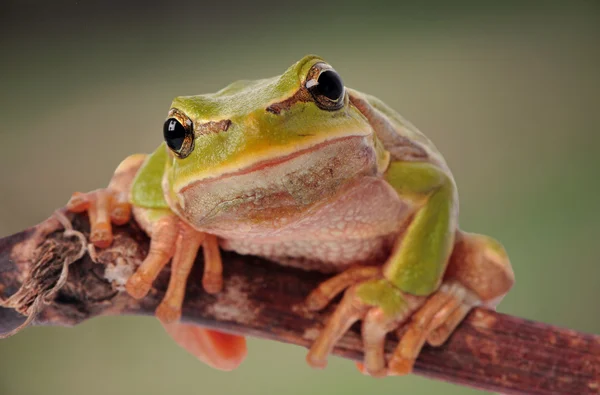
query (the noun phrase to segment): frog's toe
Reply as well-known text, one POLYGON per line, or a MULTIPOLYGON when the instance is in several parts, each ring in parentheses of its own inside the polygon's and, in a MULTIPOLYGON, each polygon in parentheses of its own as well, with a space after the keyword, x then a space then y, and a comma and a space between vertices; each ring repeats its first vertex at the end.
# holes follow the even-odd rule
POLYGON ((364 349, 364 358, 363 363, 364 369, 363 373, 375 377, 383 377, 387 375, 387 369, 384 350, 385 341, 387 334, 395 329, 408 316, 408 312, 400 312, 392 316, 388 315, 380 307, 375 307, 370 309, 363 321, 362 329, 362 333, 364 349))
POLYGON ((342 300, 313 344, 308 353, 306 359, 309 365, 315 368, 324 368, 327 364, 327 357, 333 348, 335 344, 352 325, 357 321, 362 319, 367 313, 369 306, 360 300, 356 293, 356 285, 346 291, 342 300))
POLYGON ((90 240, 96 247, 103 248, 109 247, 113 240, 112 229, 110 219, 110 212, 112 200, 112 196, 111 191, 103 188, 92 193, 90 197, 90 204, 88 208, 88 214, 90 222, 90 240))
POLYGON ((429 334, 427 338, 427 342, 432 346, 436 347, 440 346, 446 342, 446 341, 466 316, 473 307, 463 303, 458 306, 454 311, 449 314, 445 322, 444 322, 429 334))
POLYGON ((313 290, 306 300, 306 307, 311 311, 318 311, 324 308, 342 291, 352 285, 377 276, 381 273, 381 267, 366 267, 356 266, 358 267, 353 267, 321 283, 317 288, 313 290))
POLYGON ((202 282, 204 290, 210 294, 215 294, 220 292, 223 287, 222 262, 217 237, 210 234, 205 234, 203 243, 202 243, 204 255, 204 272, 202 282))
POLYGON ((126 284, 126 290, 128 294, 132 297, 136 299, 141 299, 145 297, 148 293, 152 285, 154 279, 149 277, 138 271, 133 274, 128 280, 126 284))
POLYGON ((79 213, 86 211, 88 209, 90 202, 90 197, 88 193, 75 192, 72 195, 66 206, 67 209, 72 212, 79 213))
POLYGON ((90 240, 96 247, 105 248, 111 245, 113 239, 112 224, 118 225, 122 225, 128 222, 131 216, 131 208, 126 193, 107 188, 108 189, 101 189, 87 193, 74 193, 66 206, 67 210, 72 212, 79 213, 87 211, 90 222, 90 240))
POLYGON ((110 216, 112 224, 113 223, 116 225, 123 225, 127 223, 131 218, 131 206, 128 200, 128 197, 126 193, 120 192, 122 193, 115 193, 113 196, 111 211, 110 216))
POLYGON ((89 240, 97 247, 106 249, 112 242, 112 224, 123 225, 131 219, 131 207, 129 201, 129 192, 131 184, 138 170, 145 159, 145 155, 138 155, 128 156, 116 169, 107 188, 101 189, 86 193, 74 193, 66 205, 67 210, 77 213, 87 212, 90 220, 91 235, 89 240))
MULTIPOLYGON (((161 217, 155 218, 151 225, 151 237, 148 255, 127 282, 126 289, 129 295, 137 299, 144 298, 150 290, 153 283, 165 266, 171 261, 171 273, 168 286, 164 297, 156 311, 156 315, 163 324, 175 323, 179 320, 185 295, 187 281, 200 247, 203 247, 204 255, 204 271, 203 284, 207 293, 218 293, 223 287, 222 270, 222 261, 216 236, 195 230, 172 213, 162 213, 161 217)), ((137 215, 143 216, 145 212, 139 211, 137 215)))
POLYGON ((170 323, 178 321, 181 314, 182 305, 184 300, 187 281, 197 255, 199 249, 205 237, 205 234, 197 231, 181 221, 179 221, 171 267, 171 273, 169 282, 165 296, 156 311, 156 316, 164 323, 170 323))
POLYGON ((394 375, 402 375, 410 373, 421 350, 426 341, 435 346, 443 344, 461 321, 472 308, 480 303, 477 296, 458 282, 447 282, 442 285, 413 316, 405 331, 400 337, 400 341, 389 362, 389 374, 394 375))
POLYGON ((158 276, 161 271, 168 263, 174 255, 176 245, 179 232, 178 221, 176 215, 165 215, 152 224, 152 235, 148 254, 142 263, 128 280, 126 284, 126 289, 129 295, 137 299, 141 299, 147 295, 154 281, 158 276))
POLYGON ((362 320, 362 336, 364 347, 364 360, 358 367, 362 372, 371 376, 379 377, 386 376, 388 373, 384 350, 385 339, 388 333, 394 330, 405 320, 409 317, 415 306, 421 303, 419 298, 398 299, 386 305, 386 309, 366 299, 361 293, 361 287, 366 284, 374 283, 370 282, 361 282, 347 289, 342 300, 313 344, 307 356, 307 360, 310 365, 317 368, 322 368, 326 366, 326 359, 336 343, 351 326, 358 320, 362 320))
POLYGON ((113 237, 112 231, 110 223, 97 223, 93 225, 90 234, 90 240, 94 245, 96 247, 101 248, 105 248, 109 247, 112 243, 113 237))
POLYGON ((182 310, 180 305, 173 304, 168 300, 163 300, 157 308, 155 312, 156 317, 158 318, 160 322, 164 324, 169 324, 176 323, 180 320, 182 310))

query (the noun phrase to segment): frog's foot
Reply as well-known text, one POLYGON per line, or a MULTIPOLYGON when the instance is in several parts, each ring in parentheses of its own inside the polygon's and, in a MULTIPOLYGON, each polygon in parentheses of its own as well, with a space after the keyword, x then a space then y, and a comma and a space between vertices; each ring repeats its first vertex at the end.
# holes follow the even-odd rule
POLYGON ((511 287, 514 282, 514 277, 509 260, 502 246, 494 239, 481 235, 458 232, 453 251, 441 286, 412 317, 389 363, 389 374, 396 375, 407 374, 411 372, 415 361, 425 342, 433 346, 439 346, 443 344, 473 307, 480 305, 490 308, 494 308, 511 287))
POLYGON ((168 324, 179 320, 188 277, 193 265, 200 247, 203 247, 204 259, 204 267, 203 286, 206 292, 213 294, 219 292, 222 288, 222 263, 217 238, 213 235, 200 232, 192 228, 172 213, 161 217, 152 224, 152 234, 149 253, 135 273, 130 277, 126 285, 126 290, 132 297, 140 299, 146 296, 156 278, 167 263, 172 260, 171 276, 165 296, 155 312, 161 322, 168 324))
POLYGON ((129 189, 133 179, 137 171, 145 159, 145 155, 138 154, 130 156, 121 162, 117 168, 107 188, 101 189, 86 193, 75 192, 66 206, 69 211, 78 213, 87 211, 89 217, 91 230, 90 233, 90 240, 96 247, 103 248, 109 247, 113 239, 111 223, 117 225, 122 225, 128 222, 131 217, 131 207, 128 200, 129 189))
POLYGON ((428 341, 431 345, 436 346, 442 345, 471 309, 481 303, 480 299, 472 292, 459 283, 455 282, 449 282, 442 285, 413 316, 405 331, 399 332, 400 341, 389 362, 388 375, 403 375, 411 373, 415 362, 425 342, 428 341))
POLYGON ((407 374, 411 372, 415 361, 426 341, 434 347, 444 343, 470 310, 478 304, 492 309, 510 289, 515 279, 508 258, 501 245, 489 237, 458 232, 453 250, 441 287, 428 298, 414 296, 401 291, 384 278, 380 267, 363 267, 353 268, 324 282, 308 296, 307 305, 310 310, 321 310, 340 292, 348 287, 343 298, 308 353, 307 360, 313 367, 325 367, 326 358, 335 344, 356 321, 362 320, 362 335, 364 346, 364 362, 358 366, 365 373, 375 376, 407 374), (386 334, 397 329, 410 318, 406 331, 398 331, 400 342, 386 367, 384 345, 386 334))
POLYGON ((362 320, 362 337, 364 345, 364 372, 374 376, 383 376, 387 374, 384 350, 385 339, 388 333, 397 329, 425 299, 403 293, 384 278, 380 267, 360 267, 351 269, 325 282, 309 295, 307 302, 308 308, 312 310, 320 310, 346 286, 351 285, 346 291, 342 300, 313 344, 307 356, 307 362, 314 367, 321 368, 326 366, 326 359, 336 343, 351 326, 358 320, 362 320))
POLYGON ((163 324, 163 325, 168 334, 181 346, 201 361, 216 369, 228 371, 235 369, 243 360, 247 353, 246 341, 244 337, 215 331, 189 324, 177 323, 163 324))
POLYGON ((91 230, 90 233, 90 240, 96 247, 105 248, 111 245, 113 239, 111 223, 118 225, 126 224, 129 220, 131 215, 131 208, 127 200, 127 196, 108 189, 101 189, 86 193, 75 192, 67 204, 67 210, 77 213, 87 211, 89 217, 91 230))

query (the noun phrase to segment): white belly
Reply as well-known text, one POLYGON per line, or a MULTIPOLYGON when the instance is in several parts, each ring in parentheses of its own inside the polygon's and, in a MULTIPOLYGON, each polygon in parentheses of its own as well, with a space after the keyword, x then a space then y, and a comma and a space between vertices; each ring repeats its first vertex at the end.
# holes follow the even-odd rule
POLYGON ((285 265, 290 265, 306 269, 331 272, 340 271, 353 264, 382 264, 389 254, 394 242, 401 233, 414 208, 400 199, 397 194, 384 180, 374 177, 364 177, 357 180, 332 201, 312 208, 301 218, 280 226, 267 234, 250 236, 238 230, 234 230, 220 234, 222 248, 242 254, 258 255, 285 265))

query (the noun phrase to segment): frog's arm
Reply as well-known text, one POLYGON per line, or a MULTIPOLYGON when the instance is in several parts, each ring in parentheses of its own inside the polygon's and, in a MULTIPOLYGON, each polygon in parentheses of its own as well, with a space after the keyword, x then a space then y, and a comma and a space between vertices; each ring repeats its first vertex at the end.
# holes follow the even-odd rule
POLYGON ((344 296, 308 353, 307 360, 313 366, 320 367, 325 365, 327 355, 340 337, 355 321, 362 320, 362 335, 365 351, 363 372, 373 375, 404 374, 409 373, 425 341, 437 346, 444 342, 472 307, 478 304, 494 306, 510 287, 514 280, 508 259, 502 247, 490 237, 465 233, 457 230, 458 201, 456 187, 444 160, 429 140, 413 126, 376 98, 348 89, 350 101, 368 120, 375 133, 375 145, 386 149, 377 151, 383 164, 380 168, 383 177, 402 199, 412 207, 412 213, 384 266, 354 267, 324 282, 308 296, 307 305, 311 310, 321 310, 340 292, 346 289, 344 296), (385 335, 410 318, 407 328, 387 367, 384 349, 385 335))
MULTIPOLYGON (((401 198, 412 202, 416 209, 401 239, 397 240, 391 255, 385 263, 382 274, 387 281, 373 280, 357 288, 358 296, 369 304, 379 306, 386 316, 398 315, 398 309, 410 301, 409 294, 429 296, 426 303, 411 317, 411 321, 389 363, 389 369, 397 374, 409 372, 424 342, 437 346, 443 343, 474 305, 483 304, 493 308, 513 284, 514 278, 509 259, 500 243, 490 237, 462 232, 457 229, 458 197, 455 184, 442 157, 428 139, 413 126, 379 100, 374 97, 351 92, 351 102, 362 112, 372 125, 376 134, 390 154, 392 160, 383 176, 396 191, 401 198), (394 287, 404 292, 404 296, 393 291, 394 287)), ((369 359, 366 352, 365 362, 377 368, 377 358, 369 359)), ((378 343, 379 352, 372 354, 381 356, 381 347, 378 343)), ((363 324, 363 330, 369 328, 363 324)))
POLYGON ((456 196, 454 183, 444 172, 434 165, 424 162, 404 162, 396 161, 391 163, 384 177, 403 199, 409 198, 418 208, 402 238, 397 241, 392 254, 385 264, 383 274, 393 284, 403 291, 416 295, 428 295, 438 288, 452 250, 456 225, 456 196))
POLYGON ((455 184, 440 155, 426 137, 394 111, 375 97, 349 90, 351 102, 360 110, 372 126, 378 138, 391 155, 391 161, 383 176, 402 199, 411 201, 415 208, 415 213, 401 239, 397 241, 392 253, 384 267, 384 276, 394 285, 403 291, 415 295, 428 295, 438 288, 452 250, 456 226, 458 201, 455 184))
MULTIPOLYGON (((370 102, 373 98, 348 89, 351 102, 368 120, 375 132, 376 146, 382 143, 391 161, 384 170, 383 177, 404 201, 410 202, 414 212, 401 235, 396 241, 391 254, 378 274, 373 275, 369 268, 353 268, 351 273, 340 275, 326 282, 309 296, 307 304, 315 310, 321 309, 334 295, 346 286, 350 286, 340 304, 311 348, 307 357, 308 362, 314 366, 323 366, 327 355, 340 335, 358 319, 363 319, 363 339, 365 347, 365 367, 368 374, 379 375, 386 373, 383 345, 386 334, 411 315, 425 297, 435 292, 439 287, 449 260, 454 242, 458 202, 455 185, 441 157, 430 142, 413 127, 402 124, 384 104, 377 102, 378 107, 385 108, 386 113, 379 110, 370 102)), ((421 331, 409 342, 410 347, 404 347, 399 351, 414 350, 413 345, 423 344, 425 332, 421 331)))
POLYGON ((172 274, 166 295, 157 312, 166 330, 176 342, 205 363, 222 370, 230 370, 239 365, 246 355, 245 338, 177 322, 181 309, 187 277, 200 246, 204 248, 205 264, 204 287, 207 292, 214 293, 220 291, 222 285, 221 272, 221 261, 216 237, 198 232, 183 223, 170 209, 163 195, 162 181, 168 154, 162 143, 151 155, 138 154, 127 157, 117 168, 107 188, 84 194, 75 194, 67 206, 70 211, 88 211, 93 235, 101 235, 92 240, 97 247, 109 246, 112 239, 111 224, 124 224, 129 220, 132 205, 136 221, 151 237, 148 255, 127 282, 126 288, 131 297, 142 298, 147 294, 153 281, 172 258, 172 274))
POLYGON ((169 158, 164 142, 149 156, 139 170, 131 186, 130 201, 136 208, 136 218, 147 232, 152 235, 149 254, 127 283, 127 290, 131 296, 140 298, 145 296, 154 280, 171 258, 173 267, 169 286, 165 298, 157 310, 157 314, 168 334, 181 346, 202 361, 213 367, 223 370, 232 370, 240 364, 246 355, 246 343, 244 337, 228 334, 177 322, 183 300, 185 287, 189 273, 199 247, 203 246, 205 259, 205 274, 203 278, 203 285, 206 291, 212 293, 219 292, 222 285, 221 274, 221 261, 216 237, 200 233, 181 223, 176 214, 171 211, 164 197, 162 183, 166 162, 169 158))

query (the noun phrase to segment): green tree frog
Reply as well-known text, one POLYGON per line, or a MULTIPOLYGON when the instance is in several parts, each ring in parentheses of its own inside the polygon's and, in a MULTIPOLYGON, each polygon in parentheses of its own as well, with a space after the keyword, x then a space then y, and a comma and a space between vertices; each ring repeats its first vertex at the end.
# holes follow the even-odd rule
POLYGON ((324 308, 341 292, 345 295, 308 352, 307 362, 314 367, 323 367, 333 346, 355 321, 361 321, 365 360, 359 366, 362 372, 373 376, 409 374, 424 343, 441 346, 473 306, 495 307, 514 283, 514 275, 502 244, 489 237, 458 230, 458 196, 453 176, 438 150, 421 132, 376 97, 345 87, 339 74, 318 56, 306 56, 277 77, 252 81, 237 81, 213 94, 176 97, 172 103, 163 128, 164 141, 153 153, 132 155, 119 164, 107 188, 73 195, 67 206, 73 212, 89 212, 92 244, 100 248, 109 246, 112 240, 111 225, 121 225, 133 218, 152 237, 148 256, 127 282, 126 290, 134 298, 144 298, 162 268, 171 261, 171 277, 166 294, 155 314, 175 340, 209 365, 226 370, 235 368, 246 354, 245 338, 179 323, 187 278, 198 251, 202 248, 205 264, 202 284, 207 293, 219 293, 222 288, 222 263, 219 249, 260 256, 284 265, 333 274, 307 297, 306 308, 317 311, 324 308), (387 334, 406 325, 395 353, 386 358, 383 345, 387 334))

